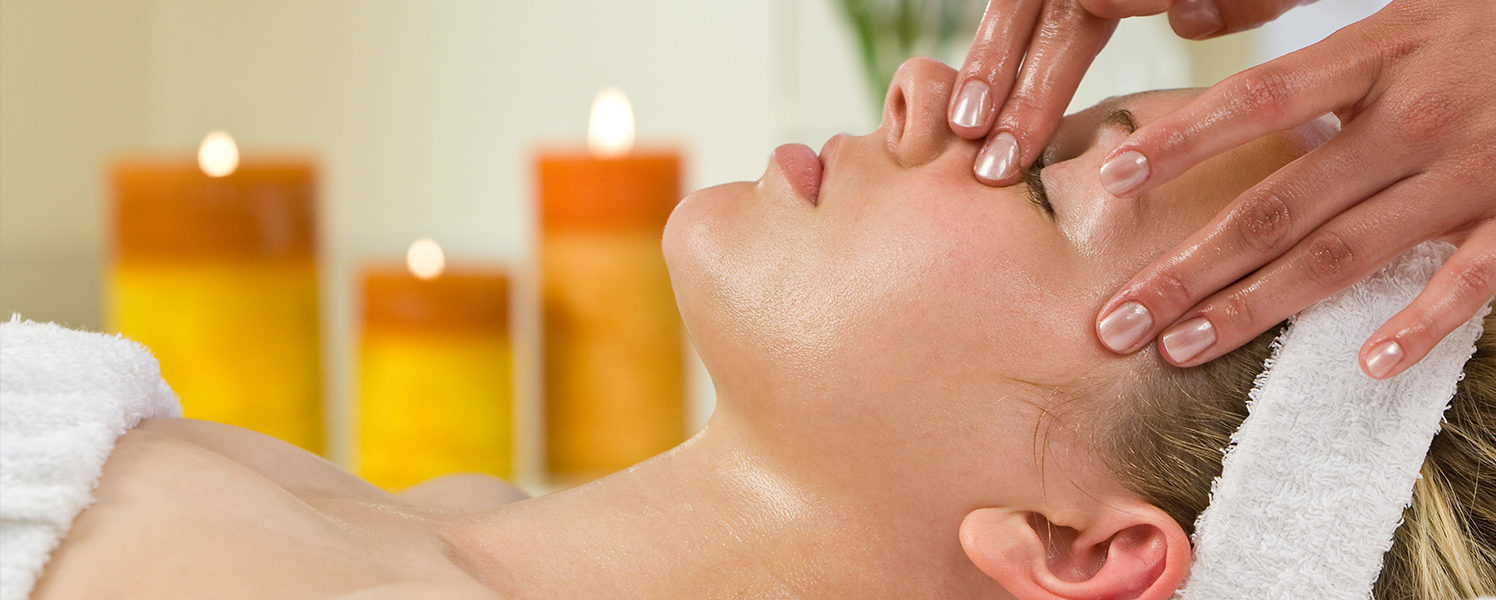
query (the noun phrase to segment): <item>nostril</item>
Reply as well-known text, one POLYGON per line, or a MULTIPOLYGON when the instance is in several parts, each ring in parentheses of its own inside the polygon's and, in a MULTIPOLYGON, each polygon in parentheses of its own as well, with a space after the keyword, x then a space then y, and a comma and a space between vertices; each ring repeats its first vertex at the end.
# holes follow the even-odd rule
POLYGON ((889 92, 885 100, 884 115, 888 138, 887 142, 891 148, 896 147, 904 137, 904 130, 908 121, 908 102, 901 83, 896 79, 894 85, 890 86, 889 92))
POLYGON ((912 167, 924 164, 938 157, 955 137, 947 123, 946 116, 955 76, 954 70, 933 60, 916 58, 905 62, 896 74, 888 90, 883 111, 886 141, 889 151, 901 166, 912 167))

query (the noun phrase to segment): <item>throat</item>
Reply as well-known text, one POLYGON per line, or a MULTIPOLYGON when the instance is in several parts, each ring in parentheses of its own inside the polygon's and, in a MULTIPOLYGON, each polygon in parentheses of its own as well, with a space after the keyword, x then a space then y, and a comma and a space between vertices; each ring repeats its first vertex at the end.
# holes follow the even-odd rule
POLYGON ((892 590, 870 574, 897 575, 902 551, 868 542, 901 538, 880 525, 891 521, 848 496, 774 461, 715 420, 701 434, 673 450, 620 473, 580 487, 486 511, 444 532, 472 576, 509 598, 630 597, 710 597, 841 598, 864 591, 883 597, 892 590))

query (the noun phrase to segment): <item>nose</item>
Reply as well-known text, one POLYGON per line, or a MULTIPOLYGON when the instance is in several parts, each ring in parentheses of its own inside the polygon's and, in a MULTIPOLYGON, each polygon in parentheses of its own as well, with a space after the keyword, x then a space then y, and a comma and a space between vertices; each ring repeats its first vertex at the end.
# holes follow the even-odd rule
POLYGON ((946 113, 956 73, 954 69, 935 60, 917 57, 905 61, 896 72, 885 98, 882 126, 889 150, 902 166, 911 167, 927 163, 939 156, 955 138, 947 124, 946 113))

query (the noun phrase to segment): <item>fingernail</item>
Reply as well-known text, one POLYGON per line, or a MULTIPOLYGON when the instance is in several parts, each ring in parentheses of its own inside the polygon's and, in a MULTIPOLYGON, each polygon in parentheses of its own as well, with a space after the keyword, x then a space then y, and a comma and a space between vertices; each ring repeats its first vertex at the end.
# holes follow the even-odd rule
POLYGON ((1397 341, 1386 341, 1374 347, 1369 354, 1366 360, 1366 367, 1368 372, 1373 378, 1381 379, 1387 376, 1403 359, 1404 353, 1397 341))
POLYGON ((1007 132, 1001 132, 980 153, 974 170, 978 177, 991 181, 1001 180, 1015 167, 1018 161, 1018 150, 1015 137, 1007 132))
POLYGON ((1213 0, 1179 0, 1173 10, 1174 27, 1177 34, 1188 39, 1198 39, 1217 32, 1224 28, 1224 22, 1216 5, 1213 0))
POLYGON ((1111 351, 1120 353, 1136 344, 1152 325, 1152 318, 1147 308, 1137 302, 1130 301, 1119 306, 1102 319, 1098 328, 1098 333, 1101 340, 1111 351))
POLYGON ((1149 166, 1146 157, 1139 152, 1129 150, 1105 162, 1100 168, 1100 180, 1107 192, 1115 196, 1124 196, 1146 180, 1149 174, 1149 166))
POLYGON ((983 124, 992 108, 990 90, 987 84, 981 80, 973 79, 964 84, 959 94, 952 116, 952 122, 958 126, 969 128, 978 127, 983 124))
POLYGON ((1203 317, 1197 317, 1174 327, 1164 334, 1161 340, 1162 345, 1169 358, 1178 363, 1188 362, 1197 356, 1216 341, 1216 334, 1210 321, 1203 317))

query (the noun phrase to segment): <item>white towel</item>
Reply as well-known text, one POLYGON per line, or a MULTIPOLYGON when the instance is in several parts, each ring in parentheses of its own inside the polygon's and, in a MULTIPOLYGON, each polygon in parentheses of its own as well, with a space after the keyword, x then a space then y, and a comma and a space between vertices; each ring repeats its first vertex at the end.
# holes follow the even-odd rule
POLYGON ((1191 574, 1178 595, 1186 600, 1275 599, 1364 600, 1369 597, 1431 442, 1479 336, 1486 308, 1444 339, 1422 361, 1390 380, 1376 381, 1360 372, 1356 359, 1359 346, 1386 320, 1411 302, 1453 250, 1448 244, 1424 243, 1369 278, 1302 312, 1275 343, 1275 353, 1252 391, 1248 417, 1233 436, 1221 475, 1213 485, 1210 504, 1197 521, 1191 574))
POLYGON ((160 376, 158 364, 146 348, 122 337, 70 330, 57 325, 23 322, 17 317, 0 325, 0 600, 22 600, 29 595, 53 551, 68 532, 75 517, 93 501, 93 492, 117 437, 146 418, 181 415, 177 398, 160 376))

